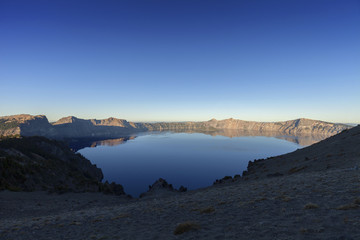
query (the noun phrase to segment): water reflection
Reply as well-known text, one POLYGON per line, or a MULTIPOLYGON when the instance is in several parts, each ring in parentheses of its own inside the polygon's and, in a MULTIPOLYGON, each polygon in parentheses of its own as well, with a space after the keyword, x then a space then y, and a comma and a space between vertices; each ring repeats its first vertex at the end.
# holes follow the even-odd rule
POLYGON ((331 135, 294 135, 290 136, 277 132, 260 132, 236 130, 228 129, 223 130, 211 131, 195 131, 191 130, 185 131, 158 131, 138 133, 137 135, 130 136, 126 136, 114 139, 96 139, 92 138, 72 139, 69 142, 71 148, 75 151, 88 147, 93 148, 99 146, 115 146, 126 143, 129 140, 133 140, 138 136, 162 134, 165 132, 180 133, 196 134, 200 133, 212 136, 222 136, 230 138, 239 137, 254 137, 259 136, 272 137, 288 141, 294 143, 298 144, 303 147, 308 146, 323 140, 331 135))
POLYGON ((93 142, 90 147, 105 146, 116 146, 120 144, 124 144, 126 141, 131 140, 136 138, 136 136, 131 136, 129 137, 125 137, 114 139, 109 139, 97 141, 93 142))
POLYGON ((310 135, 312 134, 304 135, 284 135, 283 133, 279 132, 254 131, 233 130, 231 129, 223 129, 225 130, 210 132, 204 132, 202 133, 207 134, 213 136, 223 136, 231 138, 236 137, 258 136, 273 137, 291 142, 298 144, 302 146, 308 146, 330 137, 330 135, 310 135))
POLYGON ((93 148, 99 146, 115 146, 126 143, 129 140, 135 139, 137 137, 135 136, 125 136, 120 138, 112 139, 108 139, 88 138, 70 139, 67 141, 69 144, 71 149, 75 152, 88 147, 93 148))

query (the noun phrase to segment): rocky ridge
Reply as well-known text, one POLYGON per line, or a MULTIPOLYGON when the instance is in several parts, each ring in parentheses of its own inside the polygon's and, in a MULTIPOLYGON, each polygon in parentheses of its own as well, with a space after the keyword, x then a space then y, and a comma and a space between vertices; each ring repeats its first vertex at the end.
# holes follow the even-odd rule
POLYGON ((15 135, 28 136, 43 136, 56 139, 73 138, 116 138, 139 132, 150 131, 162 131, 166 130, 177 131, 207 131, 205 132, 218 131, 234 130, 251 133, 255 132, 264 134, 271 133, 276 133, 284 135, 314 135, 331 136, 352 127, 344 124, 329 123, 321 121, 302 118, 294 120, 279 122, 264 122, 246 121, 234 119, 217 120, 213 119, 209 121, 199 122, 170 122, 148 123, 139 123, 129 122, 123 119, 111 118, 99 120, 95 119, 84 120, 72 116, 63 118, 54 123, 49 123, 46 116, 40 115, 35 116, 22 114, 24 115, 19 115, 0 117, 0 136, 11 136, 15 135))
POLYGON ((246 121, 229 118, 231 119, 219 120, 213 119, 203 122, 192 122, 164 123, 145 124, 146 127, 151 130, 155 130, 159 131, 164 130, 210 130, 208 131, 221 129, 224 130, 238 130, 246 132, 277 132, 292 135, 310 134, 333 135, 338 133, 351 127, 344 124, 337 124, 321 121, 303 118, 280 122, 264 122, 246 121))
POLYGON ((141 198, 146 198, 163 197, 167 196, 170 194, 185 192, 187 191, 187 188, 183 186, 180 186, 180 188, 178 190, 173 187, 172 184, 167 183, 166 179, 160 178, 151 185, 149 185, 149 190, 146 192, 141 194, 140 197, 141 198))

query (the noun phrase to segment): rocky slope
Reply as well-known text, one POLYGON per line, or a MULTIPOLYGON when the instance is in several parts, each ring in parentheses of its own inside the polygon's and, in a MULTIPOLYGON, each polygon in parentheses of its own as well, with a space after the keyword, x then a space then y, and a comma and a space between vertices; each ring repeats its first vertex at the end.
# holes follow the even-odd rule
POLYGON ((324 171, 329 169, 350 168, 360 168, 360 125, 351 129, 345 130, 341 133, 314 144, 308 147, 300 149, 294 152, 265 160, 265 159, 256 160, 253 162, 249 162, 248 169, 243 175, 247 178, 254 178, 273 177, 293 174, 299 172, 324 171))
POLYGON ((124 194, 121 185, 105 183, 101 183, 103 176, 102 171, 81 155, 71 151, 64 143, 42 137, 22 137, 20 138, 10 138, 0 140, 0 190, 31 191, 41 190, 52 191, 66 191, 85 192, 83 191, 98 192, 100 191, 108 193, 124 194))
POLYGON ((54 123, 50 124, 45 116, 41 115, 36 116, 26 115, 15 115, 0 118, 0 136, 9 136, 13 135, 30 136, 44 136, 50 138, 60 139, 67 138, 116 138, 138 132, 149 131, 161 131, 165 130, 178 131, 204 131, 235 130, 245 132, 266 134, 270 132, 282 135, 314 135, 331 136, 351 127, 351 126, 301 118, 295 120, 280 122, 263 122, 245 121, 233 119, 217 120, 213 119, 209 121, 199 122, 172 122, 150 123, 137 123, 131 122, 121 119, 111 118, 99 120, 93 119, 86 120, 73 117, 65 117, 54 123))

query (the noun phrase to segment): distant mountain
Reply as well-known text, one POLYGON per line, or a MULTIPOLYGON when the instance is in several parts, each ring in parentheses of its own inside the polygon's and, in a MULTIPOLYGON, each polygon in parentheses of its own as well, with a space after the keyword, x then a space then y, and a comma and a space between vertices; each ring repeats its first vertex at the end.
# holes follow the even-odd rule
POLYGON ((210 121, 200 122, 193 122, 163 123, 143 124, 147 129, 160 131, 163 130, 206 130, 208 131, 226 129, 234 129, 246 132, 274 132, 292 135, 314 134, 315 135, 333 135, 352 127, 344 124, 338 124, 321 121, 302 118, 294 120, 279 122, 260 122, 239 120, 230 118, 230 119, 221 120, 211 119, 210 121))
POLYGON ((50 123, 44 114, 35 116, 22 114, 10 116, 0 117, 0 136, 12 136, 16 135, 23 136, 43 136, 56 139, 73 138, 115 138, 138 132, 151 131, 162 131, 166 130, 179 131, 210 131, 227 130, 231 129, 246 132, 250 132, 265 133, 269 132, 287 135, 316 135, 331 136, 352 127, 348 125, 332 123, 302 118, 294 120, 279 122, 261 122, 237 120, 232 118, 223 120, 212 119, 208 121, 198 122, 171 122, 149 123, 139 123, 129 122, 123 119, 111 118, 99 120, 95 119, 81 119, 71 116, 63 118, 54 123, 50 123))
POLYGON ((63 118, 54 123, 49 123, 48 119, 43 115, 39 115, 35 116, 22 114, 23 115, 17 115, 2 117, 0 117, 0 136, 12 136, 16 135, 23 136, 43 136, 54 139, 75 138, 112 138, 141 131, 146 131, 148 130, 135 123, 130 123, 126 120, 111 118, 101 120, 91 119, 90 120, 80 119, 72 116, 63 118))

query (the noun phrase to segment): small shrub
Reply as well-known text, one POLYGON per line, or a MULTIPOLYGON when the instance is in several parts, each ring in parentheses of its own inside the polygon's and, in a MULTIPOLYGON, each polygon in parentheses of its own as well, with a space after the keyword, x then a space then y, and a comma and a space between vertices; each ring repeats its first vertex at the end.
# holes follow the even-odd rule
POLYGON ((14 121, 10 121, 2 119, 0 119, 0 130, 6 130, 18 127, 20 124, 18 122, 14 121))
POLYGON ((207 207, 209 208, 200 209, 199 212, 202 213, 211 213, 215 211, 216 210, 212 207, 207 207))
POLYGON ((308 167, 306 166, 302 166, 304 167, 298 167, 300 168, 295 167, 290 169, 288 172, 290 174, 292 174, 300 171, 305 169, 306 168, 308 167))
POLYGON ((265 197, 260 197, 262 198, 255 199, 254 202, 259 202, 267 200, 269 200, 265 197))
POLYGON ((360 208, 358 207, 360 206, 354 203, 352 203, 350 204, 342 205, 336 208, 338 210, 348 210, 360 208))
POLYGON ((354 200, 354 204, 359 204, 360 206, 360 198, 359 197, 354 200))
POLYGON ((179 225, 175 228, 174 233, 174 235, 179 235, 192 230, 197 230, 201 228, 200 225, 197 224, 193 222, 186 222, 182 223, 178 224, 179 225))
POLYGON ((315 209, 319 207, 317 204, 311 203, 309 203, 305 205, 304 208, 305 209, 315 209))
POLYGON ((288 202, 292 199, 291 198, 287 196, 283 196, 282 199, 282 201, 287 202, 288 202))

